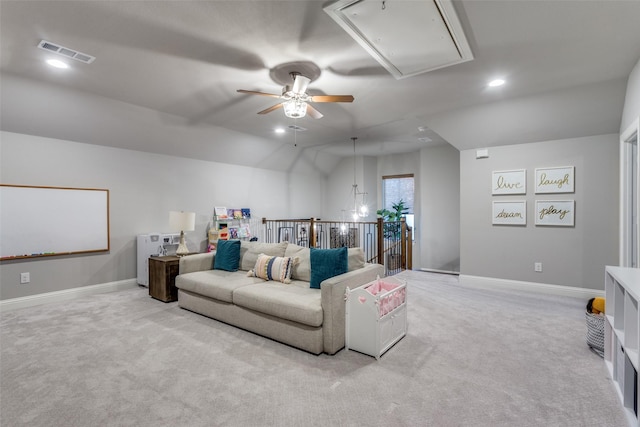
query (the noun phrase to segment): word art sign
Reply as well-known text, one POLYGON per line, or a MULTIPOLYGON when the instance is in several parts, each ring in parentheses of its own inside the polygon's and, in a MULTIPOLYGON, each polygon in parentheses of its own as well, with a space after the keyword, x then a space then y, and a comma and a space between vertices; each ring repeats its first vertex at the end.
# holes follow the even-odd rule
POLYGON ((574 226, 574 222, 575 200, 536 200, 535 225, 558 226, 574 226))
POLYGON ((492 195, 511 194, 526 194, 526 169, 521 169, 519 170, 497 171, 492 171, 492 195))
POLYGON ((574 166, 569 166, 567 167, 537 168, 535 170, 535 193, 539 194, 546 193, 570 193, 574 192, 574 166))
POLYGON ((493 201, 492 212, 492 224, 497 225, 526 225, 526 201, 493 201))

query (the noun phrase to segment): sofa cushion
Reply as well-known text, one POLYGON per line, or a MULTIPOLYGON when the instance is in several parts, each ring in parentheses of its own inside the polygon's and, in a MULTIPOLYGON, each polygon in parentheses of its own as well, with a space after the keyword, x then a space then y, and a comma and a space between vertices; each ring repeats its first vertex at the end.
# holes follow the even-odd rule
POLYGON ((348 248, 348 271, 353 271, 357 269, 363 268, 365 265, 365 260, 363 248, 357 247, 355 248, 348 248))
POLYGON ((310 288, 320 289, 320 283, 326 279, 348 272, 348 251, 346 247, 331 249, 322 249, 310 248, 311 275, 310 288))
POLYGON ((311 289, 308 282, 294 281, 288 285, 274 281, 270 281, 259 284, 240 287, 233 291, 233 301, 236 305, 262 313, 314 327, 320 327, 323 322, 323 310, 321 304, 321 292, 317 289, 311 289))
POLYGON ((175 283, 178 288, 208 297, 230 303, 233 303, 233 291, 244 286, 264 283, 262 279, 253 277, 247 277, 244 273, 238 272, 231 272, 223 270, 208 270, 176 275, 175 283))
POLYGON ((291 283, 291 274, 293 266, 297 260, 297 258, 271 256, 260 254, 253 269, 248 272, 246 276, 258 277, 268 281, 271 280, 275 280, 287 284, 291 283))
POLYGON ((310 282, 311 278, 310 252, 309 248, 289 243, 286 248, 285 253, 286 257, 298 258, 298 262, 293 267, 291 277, 294 280, 300 280, 310 282))
POLYGON ((214 260, 214 264, 213 268, 216 270, 223 270, 232 272, 238 270, 240 257, 240 240, 219 240, 218 243, 214 260))
MULTIPOLYGON (((311 281, 311 273, 310 252, 309 248, 289 243, 286 248, 285 253, 286 257, 296 257, 300 260, 293 266, 291 277, 294 280, 311 281)), ((359 247, 348 249, 348 271, 353 271, 365 267, 365 258, 363 249, 359 247)))
POLYGON ((240 252, 240 261, 239 270, 248 271, 254 268, 256 262, 260 254, 283 257, 287 246, 287 242, 277 243, 265 243, 259 242, 241 241, 240 252))

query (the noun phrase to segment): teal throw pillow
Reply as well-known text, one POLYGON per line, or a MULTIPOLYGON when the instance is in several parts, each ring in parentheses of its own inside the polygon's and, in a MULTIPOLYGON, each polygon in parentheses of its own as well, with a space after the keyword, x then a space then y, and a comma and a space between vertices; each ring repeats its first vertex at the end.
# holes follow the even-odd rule
POLYGON ((214 264, 213 268, 218 270, 237 271, 239 267, 240 251, 241 244, 240 240, 219 240, 218 243, 214 260, 214 264))
POLYGON ((310 287, 320 289, 320 283, 326 279, 348 272, 348 249, 344 247, 333 249, 322 249, 310 248, 310 260, 311 272, 310 287))

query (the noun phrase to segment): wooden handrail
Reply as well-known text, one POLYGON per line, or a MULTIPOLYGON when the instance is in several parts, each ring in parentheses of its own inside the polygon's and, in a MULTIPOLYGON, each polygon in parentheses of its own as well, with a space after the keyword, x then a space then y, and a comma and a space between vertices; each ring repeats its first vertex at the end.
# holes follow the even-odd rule
POLYGON ((386 265, 387 274, 394 274, 402 270, 412 269, 412 229, 406 223, 405 217, 397 222, 384 222, 382 218, 377 218, 375 222, 357 221, 323 221, 313 217, 311 218, 270 220, 262 218, 263 229, 262 238, 267 242, 277 242, 280 238, 280 228, 292 229, 290 242, 314 248, 326 248, 343 246, 352 247, 360 246, 364 249, 366 262, 386 265), (304 239, 300 238, 299 231, 303 225, 307 228, 304 239))

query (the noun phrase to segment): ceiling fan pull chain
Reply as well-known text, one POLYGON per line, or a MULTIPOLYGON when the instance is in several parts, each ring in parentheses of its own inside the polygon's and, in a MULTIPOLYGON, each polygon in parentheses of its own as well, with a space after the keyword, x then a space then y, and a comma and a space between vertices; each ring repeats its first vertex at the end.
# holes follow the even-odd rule
POLYGON ((385 10, 386 8, 386 0, 383 0, 382 3, 382 8, 380 9, 385 10))

